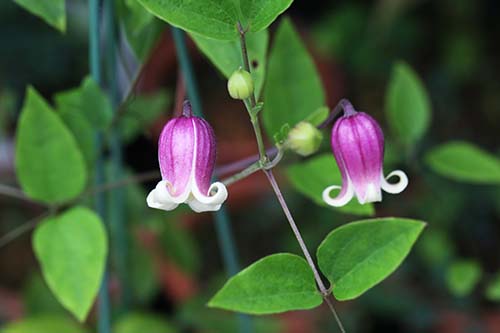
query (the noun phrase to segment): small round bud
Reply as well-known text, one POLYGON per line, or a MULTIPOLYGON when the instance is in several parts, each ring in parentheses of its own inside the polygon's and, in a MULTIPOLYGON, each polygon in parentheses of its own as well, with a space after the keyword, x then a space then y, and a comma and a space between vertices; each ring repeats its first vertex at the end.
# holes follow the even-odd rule
POLYGON ((234 72, 230 77, 227 85, 230 96, 235 99, 241 99, 241 100, 249 98, 254 92, 254 87, 253 80, 250 73, 240 68, 234 72))
POLYGON ((321 143, 322 137, 322 133, 315 127, 311 123, 303 121, 296 125, 293 129, 291 129, 288 135, 288 146, 295 152, 303 156, 307 156, 312 154, 317 151, 321 143))

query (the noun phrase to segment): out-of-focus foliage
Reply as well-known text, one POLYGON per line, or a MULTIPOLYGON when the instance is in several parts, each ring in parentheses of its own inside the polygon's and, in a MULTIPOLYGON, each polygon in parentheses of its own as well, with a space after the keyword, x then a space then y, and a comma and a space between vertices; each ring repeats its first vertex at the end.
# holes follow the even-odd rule
POLYGON ((113 332, 118 333, 135 333, 139 332, 158 333, 174 333, 179 332, 172 325, 161 316, 144 313, 128 313, 118 320, 114 326, 113 332))
POLYGON ((472 260, 462 260, 453 262, 448 268, 446 278, 449 290, 454 296, 461 297, 465 296, 471 292, 479 281, 481 277, 482 271, 480 265, 476 261, 472 260))
POLYGON ((75 207, 56 217, 50 217, 42 221, 35 231, 33 238, 33 247, 41 266, 42 272, 50 288, 60 302, 81 321, 85 319, 94 301, 101 283, 105 268, 107 253, 107 241, 106 232, 100 218, 91 210, 81 207, 75 207))
POLYGON ((31 86, 27 91, 25 102, 18 125, 16 149, 16 170, 22 187, 25 193, 34 199, 50 203, 57 203, 73 199, 83 190, 87 180, 87 172, 84 159, 75 139, 58 115, 31 86))
POLYGON ((481 184, 500 184, 500 159, 493 155, 467 142, 450 142, 433 148, 426 156, 426 162, 434 171, 444 176, 461 182, 481 184))
POLYGON ((122 0, 117 2, 117 10, 122 20, 122 24, 129 43, 136 57, 141 61, 145 61, 160 37, 163 27, 161 23, 136 0, 122 0))
POLYGON ((90 125, 97 129, 103 130, 109 126, 112 118, 113 111, 110 100, 95 81, 90 77, 86 77, 78 88, 76 88, 58 93, 54 97, 57 109, 63 114, 74 113, 82 114, 87 120, 90 125))
MULTIPOLYGON (((233 333, 238 330, 238 325, 240 318, 227 311, 207 307, 208 298, 205 294, 201 294, 185 303, 178 313, 178 319, 187 324, 194 329, 209 333, 233 333)), ((256 333, 278 333, 283 331, 284 327, 280 321, 270 316, 255 316, 252 323, 256 333)), ((212 288, 206 288, 210 291, 212 288)))
POLYGON ((17 322, 14 322, 1 329, 0 332, 5 333, 52 333, 56 332, 87 333, 88 331, 80 326, 72 320, 66 317, 57 315, 38 315, 40 316, 28 317, 17 322))
MULTIPOLYGON (((385 169, 400 168, 410 176, 409 188, 399 196, 385 195, 382 203, 361 207, 355 200, 343 209, 325 209, 320 196, 325 186, 342 183, 326 139, 318 155, 305 159, 287 153, 275 174, 285 171, 286 180, 278 177, 287 201, 310 249, 316 248, 330 230, 353 219, 346 214, 375 215, 411 216, 429 222, 411 254, 397 272, 353 301, 337 306, 348 331, 371 332, 445 332, 459 326, 464 330, 487 332, 496 321, 499 296, 498 259, 500 200, 498 182, 499 85, 497 3, 493 1, 444 0, 440 1, 387 1, 367 2, 350 0, 341 2, 296 2, 289 11, 298 31, 287 35, 301 43, 297 49, 284 42, 286 48, 276 66, 285 66, 307 47, 314 78, 305 77, 304 90, 290 89, 285 97, 307 99, 320 93, 311 90, 311 81, 316 82, 326 98, 301 114, 316 125, 326 118, 325 104, 330 110, 341 97, 348 97, 359 109, 370 113, 380 122, 386 134, 385 169), (391 94, 394 107, 389 111, 391 94)), ((146 207, 144 199, 150 184, 127 184, 125 213, 129 237, 129 273, 133 307, 117 316, 124 329, 147 330, 153 312, 183 331, 231 333, 238 331, 238 317, 229 312, 206 307, 209 298, 225 281, 210 215, 187 215, 184 210, 159 214, 146 207), (167 281, 178 273, 194 284, 191 298, 179 300, 169 294, 169 288, 177 289, 180 280, 167 281), (212 275, 223 275, 214 288, 206 284, 212 275), (163 274, 164 259, 175 274, 163 274), (149 312, 136 313, 138 307, 149 312)), ((0 2, 0 140, 0 182, 16 185, 8 168, 12 163, 12 144, 26 84, 32 83, 44 100, 55 102, 52 111, 65 133, 73 138, 72 147, 81 151, 90 180, 95 157, 94 136, 96 128, 108 129, 110 118, 93 124, 86 117, 97 109, 81 113, 58 103, 58 94, 78 85, 88 70, 87 1, 67 0, 68 28, 65 36, 10 1, 0 2)), ((124 137, 124 158, 132 167, 125 177, 157 167, 155 134, 161 124, 155 121, 161 113, 169 116, 171 99, 162 89, 174 82, 177 76, 169 30, 136 0, 118 0, 121 82, 127 86, 137 73, 128 72, 128 65, 139 59, 147 69, 137 82, 137 91, 121 107, 116 121, 124 137)), ((0 250, 0 318, 3 330, 26 333, 95 331, 95 315, 89 315, 84 330, 59 303, 38 274, 31 274, 35 268, 28 237, 20 237, 0 250), (14 324, 12 313, 26 317, 14 324), (16 309, 21 302, 24 313, 16 309)), ((230 213, 243 267, 270 253, 285 251, 300 254, 300 250, 268 188, 261 185, 257 177, 230 188, 230 213)), ((214 123, 220 146, 218 163, 224 164, 243 157, 227 150, 227 132, 233 145, 246 142, 250 126, 243 131, 236 110, 226 104, 224 82, 201 62, 194 47, 191 52, 207 117, 214 123)), ((252 317, 256 333, 283 333, 292 328, 306 332, 335 332, 323 306, 311 311, 292 312, 284 316, 252 317)), ((224 75, 240 65, 236 26, 229 26, 232 42, 205 40, 205 49, 195 35, 197 46, 224 75)), ((246 34, 254 75, 265 70, 267 43, 274 54, 283 28, 277 23, 264 32, 246 34), (252 55, 254 46, 262 59, 252 55)), ((0 238, 43 209, 37 204, 18 202, 2 196, 0 203, 0 238)), ((292 77, 304 69, 288 67, 278 79, 254 77, 259 87, 273 82, 285 90, 297 83, 292 77)), ((283 103, 282 116, 276 123, 278 142, 285 142, 294 112, 283 103)), ((71 154, 64 154, 50 170, 64 179, 71 168, 71 154)), ((113 308, 122 292, 113 271, 110 276, 113 308)), ((57 208, 72 198, 68 195, 64 184, 55 195, 57 208)), ((269 18, 256 16, 250 25, 244 15, 242 22, 245 27, 258 27, 269 18)), ((267 11, 272 22, 285 1, 266 1, 279 10, 267 11)), ((263 117, 272 117, 273 107, 264 100, 263 117)), ((73 197, 79 198, 85 186, 91 191, 93 182, 85 181, 73 197)), ((247 1, 248 13, 259 7, 260 1, 247 1)), ((198 24, 203 33, 213 33, 206 24, 198 24)), ((45 163, 45 156, 33 164, 33 168, 45 163)), ((277 133, 267 132, 269 145, 277 133)), ((90 204, 90 195, 81 201, 90 204)), ((84 83, 73 91, 83 91, 84 83)))
POLYGON ((120 116, 118 124, 122 136, 124 141, 128 142, 132 140, 142 133, 143 130, 149 126, 170 106, 172 99, 171 95, 166 91, 159 91, 154 93, 135 96, 134 94, 125 104, 121 110, 122 114, 120 116))
POLYGON ((494 301, 500 301, 500 274, 497 274, 489 283, 485 292, 485 295, 489 300, 494 301))
POLYGON ((397 140, 407 145, 413 144, 420 139, 425 133, 429 125, 431 113, 430 106, 430 102, 424 87, 414 71, 407 65, 403 63, 399 63, 394 66, 387 91, 386 102, 386 111, 389 124, 397 140))
POLYGON ((44 280, 42 275, 37 272, 29 276, 23 287, 23 298, 27 315, 37 315, 46 313, 59 314, 67 314, 66 310, 62 306, 57 300, 52 293, 44 280))
POLYGON ((264 126, 269 137, 280 131, 281 127, 286 123, 291 127, 305 119, 312 113, 325 104, 325 96, 323 87, 313 61, 290 20, 285 18, 279 26, 271 49, 264 92, 265 110, 262 115, 264 126))
POLYGON ((32 0, 12 0, 16 3, 27 10, 43 19, 49 24, 62 32, 66 31, 66 25, 65 0, 52 0, 48 1, 32 0))

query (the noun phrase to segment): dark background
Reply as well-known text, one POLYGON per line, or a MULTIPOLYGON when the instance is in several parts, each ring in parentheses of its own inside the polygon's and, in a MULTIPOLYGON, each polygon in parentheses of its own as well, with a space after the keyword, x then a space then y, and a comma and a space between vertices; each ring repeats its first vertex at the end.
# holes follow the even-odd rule
MULTIPOLYGON (((410 177, 410 187, 403 203, 398 196, 387 196, 376 214, 411 217, 428 221, 429 225, 413 251, 396 273, 355 301, 336 304, 349 332, 500 332, 500 306, 484 296, 485 286, 500 269, 500 190, 492 186, 469 185, 453 182, 431 172, 420 157, 430 146, 456 139, 470 141, 495 154, 499 155, 500 111, 500 3, 496 1, 447 0, 433 1, 296 1, 288 12, 313 56, 327 91, 328 105, 332 108, 342 96, 349 98, 358 109, 369 112, 386 127, 383 114, 385 90, 394 61, 403 60, 411 65, 422 79, 431 97, 433 114, 431 127, 416 151, 402 166, 410 177), (471 294, 461 297, 454 296, 447 286, 446 272, 451 262, 464 259, 476 260, 484 273, 471 294)), ((1 1, 0 7, 0 183, 15 185, 13 146, 16 123, 26 86, 32 84, 49 100, 55 92, 77 86, 88 72, 87 49, 86 2, 73 0, 68 7, 69 30, 64 36, 10 1, 1 1)), ((178 214, 142 216, 140 208, 127 214, 134 243, 150 263, 149 268, 140 267, 141 259, 133 261, 140 281, 150 281, 146 288, 138 282, 137 308, 178 319, 186 315, 188 305, 212 293, 224 275, 211 214, 195 215, 183 210, 178 214), (188 242, 176 236, 177 228, 193 242, 188 242)), ((228 204, 242 264, 246 266, 262 256, 277 252, 300 252, 263 175, 256 175, 233 186, 228 204)), ((0 323, 44 312, 64 313, 46 291, 32 251, 28 231, 0 249, 0 323)), ((219 144, 218 163, 222 165, 255 153, 253 134, 242 105, 227 96, 224 79, 189 42, 206 115, 215 128, 219 144)), ((285 193, 310 248, 314 249, 329 231, 341 224, 358 218, 318 207, 288 187, 285 176, 280 174, 285 193)), ((134 93, 138 95, 163 88, 174 95, 178 72, 170 31, 166 28, 147 62, 134 93)), ((157 121, 126 146, 126 160, 131 172, 144 172, 156 169, 156 142, 159 131, 172 112, 173 103, 169 103, 157 121)), ((336 332, 326 308, 309 311, 298 311, 270 318, 280 325, 279 332, 336 332)), ((4 234, 41 212, 37 206, 0 196, 0 233, 4 234)), ((129 208, 144 205, 140 191, 148 191, 154 183, 147 183, 133 188, 137 195, 129 208)), ((195 331, 196 325, 186 318, 183 322, 186 332, 195 331)), ((203 312, 219 321, 219 313, 203 312)), ((95 319, 92 315, 86 326, 92 327, 95 319)), ((298 158, 290 157, 283 163, 289 163, 298 158)))

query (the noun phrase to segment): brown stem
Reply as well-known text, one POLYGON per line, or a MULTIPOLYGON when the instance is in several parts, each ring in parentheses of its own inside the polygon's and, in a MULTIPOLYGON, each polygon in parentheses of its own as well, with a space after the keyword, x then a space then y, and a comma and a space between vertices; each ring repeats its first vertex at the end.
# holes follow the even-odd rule
POLYGON ((6 245, 18 237, 32 229, 37 225, 39 221, 50 215, 50 212, 45 212, 36 217, 23 223, 6 234, 0 238, 0 248, 4 247, 6 245))
POLYGON ((0 184, 0 195, 3 195, 17 199, 34 204, 36 204, 42 206, 47 206, 42 203, 36 201, 26 196, 23 191, 17 188, 2 184, 0 184))

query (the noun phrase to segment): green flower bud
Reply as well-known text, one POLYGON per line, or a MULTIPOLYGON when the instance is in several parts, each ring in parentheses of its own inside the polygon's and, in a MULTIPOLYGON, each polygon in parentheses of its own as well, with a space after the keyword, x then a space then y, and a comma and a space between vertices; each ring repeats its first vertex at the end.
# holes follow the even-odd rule
POLYGON ((293 129, 291 129, 288 135, 288 141, 287 139, 288 147, 290 148, 299 155, 306 156, 310 155, 317 151, 321 143, 322 139, 322 133, 314 126, 310 122, 302 121, 296 125, 293 129))
POLYGON ((235 99, 241 99, 241 100, 249 98, 254 92, 254 87, 253 80, 250 73, 240 68, 234 72, 230 77, 228 81, 228 85, 227 85, 230 96, 235 99))

